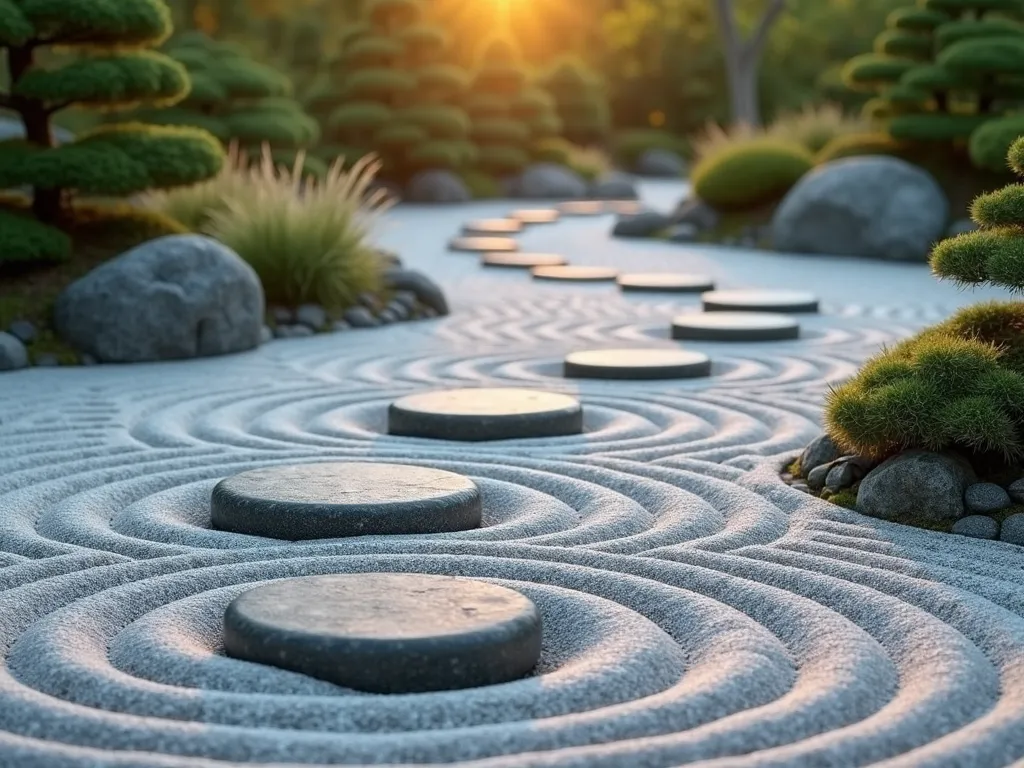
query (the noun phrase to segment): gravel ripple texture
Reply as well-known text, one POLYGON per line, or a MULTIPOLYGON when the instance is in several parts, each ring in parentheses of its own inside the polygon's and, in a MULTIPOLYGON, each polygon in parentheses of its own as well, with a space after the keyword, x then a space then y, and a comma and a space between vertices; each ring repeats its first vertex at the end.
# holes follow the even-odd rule
MULTIPOLYGON (((698 296, 621 295, 614 286, 535 283, 526 272, 481 270, 474 255, 448 253, 444 244, 466 221, 506 214, 505 204, 445 208, 405 207, 395 211, 382 242, 444 283, 456 311, 448 319, 270 343, 247 355, 160 365, 28 370, 0 378, 0 767, 95 768, 456 764, 476 768, 853 767, 857 766, 997 768, 1024 759, 1024 550, 1006 544, 944 535, 871 520, 794 491, 778 480, 778 468, 819 432, 822 395, 875 350, 992 292, 964 295, 932 279, 926 266, 611 240, 611 217, 574 219, 525 231, 522 249, 563 254, 576 264, 711 274, 722 288, 800 288, 820 294, 823 314, 802 317, 802 339, 772 344, 689 344, 714 358, 711 378, 676 382, 566 381, 559 375, 563 354, 578 348, 668 346, 671 317, 700 310, 698 296), (526 680, 468 691, 380 697, 224 656, 221 615, 232 598, 253 585, 289 576, 386 570, 461 575, 517 588, 537 602, 546 626, 541 664, 526 680), (254 467, 302 461, 364 461, 369 458, 448 469, 472 477, 483 491, 484 525, 466 532, 293 543, 211 530, 208 494, 219 478, 254 467), (514 386, 576 393, 587 411, 583 435, 467 445, 386 435, 386 405, 407 393, 466 386, 514 386)), ((678 183, 644 185, 645 200, 666 209, 684 192, 678 183)))

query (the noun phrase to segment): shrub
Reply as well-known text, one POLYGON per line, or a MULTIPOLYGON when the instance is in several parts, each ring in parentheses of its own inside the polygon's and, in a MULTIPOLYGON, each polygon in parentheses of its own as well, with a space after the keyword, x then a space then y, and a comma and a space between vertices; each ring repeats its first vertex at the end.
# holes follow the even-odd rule
POLYGON ((582 146, 602 143, 610 136, 611 118, 608 100, 599 77, 580 61, 573 58, 564 58, 540 79, 540 85, 553 96, 557 105, 558 116, 562 124, 562 135, 569 141, 582 146))
POLYGON ((971 160, 975 167, 995 172, 1006 172, 1008 168, 1006 158, 1010 147, 1016 139, 1024 134, 1024 115, 1012 115, 1004 118, 990 121, 979 127, 971 134, 968 147, 971 160))
POLYGON ((707 156, 694 167, 691 177, 695 194, 710 205, 724 210, 748 208, 772 202, 784 195, 814 164, 814 157, 801 146, 776 139, 760 138, 731 146, 716 154, 707 156))
POLYGON ((830 104, 806 107, 800 112, 780 115, 771 125, 766 133, 770 137, 798 143, 812 153, 817 153, 836 139, 856 134, 863 134, 869 127, 863 118, 847 116, 839 106, 830 104))
POLYGON ((460 176, 473 198, 478 200, 502 198, 502 191, 500 183, 492 176, 477 169, 465 169, 461 171, 460 176))
POLYGON ((905 146, 884 132, 875 132, 840 136, 832 140, 815 157, 817 165, 848 157, 876 155, 884 155, 900 157, 906 150, 905 146))
POLYGON ((684 138, 663 130, 655 129, 635 129, 617 133, 612 140, 612 154, 615 160, 621 165, 628 168, 634 167, 642 155, 649 150, 658 149, 673 152, 682 157, 689 157, 691 153, 689 142, 684 138))
MULTIPOLYGON (((1012 460, 1024 455, 1024 304, 991 302, 964 309, 943 323, 927 330, 870 360, 853 380, 830 393, 826 406, 826 424, 830 435, 846 450, 880 459, 905 449, 941 450, 955 448, 1012 460)), ((1024 187, 1020 183, 976 198, 971 213, 980 230, 944 240, 934 248, 931 259, 934 274, 966 286, 988 284, 1001 285, 1018 291, 1024 287, 1024 187)), ((1017 173, 1024 176, 1024 139, 1017 139, 1008 151, 1009 163, 1017 173)))
POLYGON ((385 192, 370 190, 381 164, 369 155, 345 169, 340 160, 331 165, 322 181, 303 180, 299 162, 291 171, 276 166, 266 151, 259 165, 249 170, 238 170, 249 187, 240 197, 228 198, 224 207, 212 209, 206 232, 234 250, 253 267, 261 279, 268 302, 290 307, 312 301, 334 311, 353 305, 359 293, 380 289, 382 262, 369 240, 378 217, 392 202, 385 192))

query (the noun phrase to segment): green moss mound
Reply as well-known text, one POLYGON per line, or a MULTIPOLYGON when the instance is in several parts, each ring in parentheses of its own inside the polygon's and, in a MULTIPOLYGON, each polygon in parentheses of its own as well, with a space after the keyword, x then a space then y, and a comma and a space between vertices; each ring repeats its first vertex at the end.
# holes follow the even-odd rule
POLYGON ((805 174, 814 167, 814 157, 801 146, 777 140, 765 139, 736 144, 704 159, 693 168, 691 179, 696 195, 715 208, 728 209, 752 208, 781 198, 805 174))
POLYGON ((971 134, 969 142, 969 152, 972 163, 979 168, 994 172, 1008 172, 1007 155, 1011 146, 1016 139, 1024 134, 1024 115, 1014 115, 988 122, 978 128, 971 134))
POLYGON ((840 136, 829 142, 816 156, 816 163, 821 164, 849 157, 875 155, 882 155, 900 157, 906 152, 906 146, 894 139, 889 134, 882 132, 873 132, 840 136))

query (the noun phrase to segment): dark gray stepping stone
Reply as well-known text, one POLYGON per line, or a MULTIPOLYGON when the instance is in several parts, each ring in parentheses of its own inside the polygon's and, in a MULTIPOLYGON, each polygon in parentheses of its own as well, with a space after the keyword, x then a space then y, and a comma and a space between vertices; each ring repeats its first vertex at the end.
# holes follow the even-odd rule
POLYGON ((535 267, 532 271, 532 275, 535 279, 555 281, 584 282, 606 282, 615 281, 620 272, 613 268, 577 266, 552 266, 550 267, 535 267))
POLYGON ((558 209, 545 209, 521 209, 512 212, 509 217, 517 220, 527 225, 548 224, 557 222, 560 217, 558 209))
POLYGON ((702 295, 704 311, 765 312, 777 312, 810 313, 818 311, 819 302, 816 296, 807 292, 780 290, 727 290, 723 291, 712 291, 702 295))
POLYGON ((484 582, 445 576, 393 573, 366 573, 304 577, 281 580, 244 592, 229 604, 224 617, 224 646, 228 656, 298 672, 352 689, 383 694, 396 694, 461 689, 504 683, 526 676, 539 661, 542 638, 542 620, 533 602, 516 591, 484 582))
POLYGON ((407 396, 392 403, 388 410, 389 433, 394 435, 460 441, 478 441, 561 436, 581 433, 583 428, 583 412, 578 400, 571 396, 542 391, 513 388, 467 388, 441 391, 407 396))
POLYGON ((679 340, 725 341, 764 341, 785 340, 798 338, 800 334, 799 322, 783 314, 746 312, 722 312, 682 315, 673 319, 672 338, 679 340))
POLYGON ((606 202, 607 201, 593 201, 582 200, 578 201, 571 201, 560 203, 557 207, 558 211, 562 216, 579 217, 599 216, 611 213, 606 202))
POLYGON ((581 351, 569 354, 564 361, 564 375, 568 378, 619 379, 642 380, 688 378, 709 376, 711 372, 711 361, 706 355, 696 352, 674 349, 609 349, 581 351))
POLYGON ((518 250, 519 246, 516 240, 506 237, 482 237, 459 237, 452 239, 449 243, 449 250, 453 251, 481 253, 513 252, 518 250))
POLYGON ((379 463, 330 462, 269 467, 247 471, 222 480, 214 488, 211 499, 211 522, 216 529, 289 541, 369 535, 425 534, 466 530, 479 527, 481 520, 480 492, 471 480, 455 473, 424 467, 379 463))
POLYGON ((504 219, 484 219, 469 222, 463 226, 463 234, 469 236, 479 236, 512 235, 521 232, 524 226, 522 221, 512 218, 504 219))
POLYGON ((653 292, 686 293, 702 293, 714 289, 714 281, 709 276, 696 274, 678 273, 636 273, 619 275, 618 284, 623 291, 653 292))
POLYGON ((562 256, 555 254, 525 253, 487 253, 481 257, 481 266, 513 268, 528 268, 562 266, 567 264, 567 260, 562 256))

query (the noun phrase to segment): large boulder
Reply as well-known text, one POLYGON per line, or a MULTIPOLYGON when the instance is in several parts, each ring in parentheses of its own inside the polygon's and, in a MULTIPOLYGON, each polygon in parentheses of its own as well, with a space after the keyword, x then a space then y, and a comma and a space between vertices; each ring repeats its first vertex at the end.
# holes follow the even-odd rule
POLYGON ((858 511, 866 515, 895 522, 912 523, 946 523, 954 521, 965 515, 964 494, 967 487, 976 481, 973 470, 967 462, 955 456, 921 451, 908 451, 887 460, 867 474, 859 487, 856 506, 858 511))
POLYGON ((826 164, 806 175, 791 189, 775 212, 772 223, 772 240, 776 250, 787 252, 871 257, 894 260, 926 261, 933 244, 944 236, 949 212, 949 204, 941 188, 927 172, 901 159, 893 157, 869 156, 843 159, 826 164))
POLYGON ((256 347, 260 343, 265 311, 264 292, 256 272, 232 250, 212 239, 197 235, 175 235, 152 240, 103 264, 69 286, 56 300, 55 319, 57 333, 72 346, 102 362, 140 362, 199 357, 239 352, 256 347))
POLYGON ((519 176, 514 185, 517 196, 526 199, 579 199, 587 196, 588 188, 586 181, 573 171, 561 165, 550 163, 538 163, 529 167, 519 176))
POLYGON ((638 159, 635 166, 636 173, 645 176, 663 178, 679 178, 686 173, 686 163, 679 155, 669 150, 658 148, 647 149, 638 159))
POLYGON ((589 197, 598 200, 637 200, 639 196, 634 178, 628 174, 616 171, 612 171, 603 175, 590 185, 589 197))
POLYGON ((408 183, 403 198, 406 202, 419 203, 442 203, 449 204, 470 202, 472 196, 465 184, 459 176, 449 170, 427 170, 416 174, 408 183))

